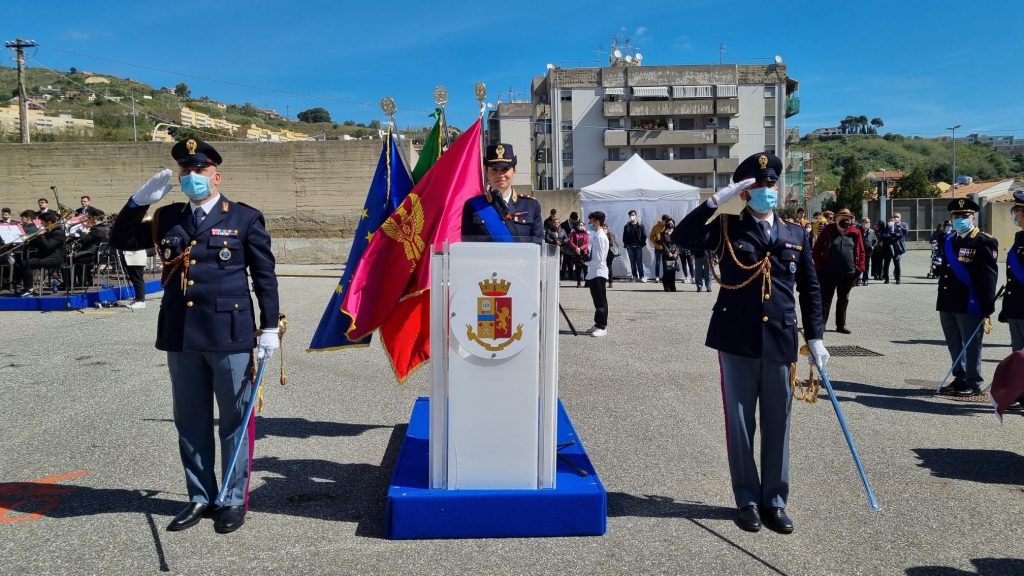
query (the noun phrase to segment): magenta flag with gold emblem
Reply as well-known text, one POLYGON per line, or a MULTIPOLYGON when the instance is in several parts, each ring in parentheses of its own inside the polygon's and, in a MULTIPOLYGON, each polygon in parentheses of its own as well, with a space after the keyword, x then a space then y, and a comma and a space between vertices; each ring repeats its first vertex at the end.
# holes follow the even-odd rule
POLYGON ((378 329, 399 381, 404 381, 412 371, 429 359, 429 314, 430 248, 445 241, 456 242, 461 239, 461 220, 463 204, 470 198, 483 193, 481 146, 481 124, 479 120, 457 139, 374 234, 352 279, 341 309, 353 319, 347 335, 350 340, 357 340, 378 329))

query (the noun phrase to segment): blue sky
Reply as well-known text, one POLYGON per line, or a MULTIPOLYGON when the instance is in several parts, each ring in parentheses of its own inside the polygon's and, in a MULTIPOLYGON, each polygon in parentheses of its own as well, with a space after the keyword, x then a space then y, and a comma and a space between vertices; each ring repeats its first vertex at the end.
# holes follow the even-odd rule
POLYGON ((186 81, 194 95, 231 103, 249 102, 292 114, 316 106, 327 107, 335 121, 384 119, 378 104, 383 95, 397 99, 399 125, 427 125, 435 85, 449 89, 449 122, 465 127, 476 118, 473 83, 487 82, 490 102, 507 96, 510 87, 526 97, 532 76, 544 73, 546 63, 574 66, 606 62, 610 38, 624 28, 643 54, 645 65, 718 63, 720 42, 726 44, 725 61, 747 63, 782 54, 791 76, 800 82, 801 113, 788 121, 803 131, 834 125, 847 114, 884 118, 886 131, 935 137, 954 124, 963 125, 957 133, 1024 134, 1024 36, 1020 32, 1024 3, 1001 1, 860 0, 855 3, 794 0, 778 3, 706 0, 607 2, 365 2, 297 1, 290 2, 209 0, 194 3, 57 1, 7 3, 0 27, 1 39, 29 38, 40 42, 28 65, 66 70, 70 67, 134 78, 159 87, 186 81))

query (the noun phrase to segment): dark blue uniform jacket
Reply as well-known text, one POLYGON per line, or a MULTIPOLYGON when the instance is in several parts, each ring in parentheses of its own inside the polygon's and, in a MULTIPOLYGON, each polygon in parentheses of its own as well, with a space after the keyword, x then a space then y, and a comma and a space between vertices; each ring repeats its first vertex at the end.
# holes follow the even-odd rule
POLYGON ((208 352, 244 352, 255 348, 255 316, 249 288, 249 273, 260 308, 260 328, 277 327, 279 307, 275 262, 262 214, 257 209, 230 201, 223 195, 197 231, 189 203, 176 203, 157 209, 151 221, 142 222, 148 207, 124 206, 111 231, 111 244, 120 250, 139 250, 154 246, 164 262, 164 290, 159 315, 156 348, 167 351, 208 352), (182 287, 182 268, 188 261, 187 279, 182 287), (178 259, 177 265, 166 263, 178 259), (182 257, 188 248, 188 259, 182 257))
POLYGON ((808 236, 801 226, 785 223, 775 215, 775 241, 766 240, 754 217, 745 211, 738 215, 722 215, 706 223, 715 210, 703 202, 683 219, 672 234, 672 240, 680 246, 693 250, 715 250, 720 262, 720 271, 723 285, 738 285, 749 279, 754 271, 741 270, 735 263, 724 241, 731 242, 736 258, 745 266, 755 265, 769 254, 771 265, 771 297, 762 303, 762 277, 758 277, 741 289, 720 289, 707 333, 706 345, 726 353, 778 362, 796 362, 800 345, 794 288, 798 289, 804 334, 807 340, 822 339, 823 329, 820 288, 814 266, 808 236), (728 219, 728 239, 723 238, 722 219, 728 219))
MULTIPOLYGON (((1014 318, 1019 319, 1024 318, 1024 278, 1017 278, 1011 270, 1007 262, 1007 276, 1006 289, 1003 297, 1001 318, 1014 318)), ((1014 253, 1024 267, 1024 230, 1016 232, 1013 244, 1009 251, 1014 253)))
MULTIPOLYGON (((520 242, 533 242, 539 244, 543 242, 544 235, 540 204, 536 199, 519 195, 514 192, 508 206, 508 210, 504 214, 498 198, 498 193, 494 191, 492 204, 514 240, 520 242)), ((467 201, 463 206, 462 219, 462 240, 467 241, 490 241, 491 237, 482 219, 467 201)))
MULTIPOLYGON (((975 295, 984 317, 990 316, 995 310, 996 285, 998 281, 998 240, 976 228, 972 232, 962 238, 952 232, 952 244, 954 255, 967 269, 975 295)), ((936 310, 957 313, 967 313, 970 294, 970 288, 959 280, 951 269, 945 255, 945 238, 940 241, 940 248, 943 252, 943 264, 937 271, 939 277, 936 310)))

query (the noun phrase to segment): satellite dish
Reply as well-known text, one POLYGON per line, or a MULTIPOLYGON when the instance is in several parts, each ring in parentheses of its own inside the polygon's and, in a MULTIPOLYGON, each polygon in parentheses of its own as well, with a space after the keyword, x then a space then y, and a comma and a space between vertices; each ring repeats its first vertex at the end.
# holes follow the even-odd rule
POLYGON ((637 52, 635 55, 635 59, 638 63, 639 62, 642 60, 643 56, 641 53, 637 52))
POLYGON ((780 56, 782 55, 776 55, 774 58, 774 60, 777 65, 782 64, 783 60, 784 59, 780 56))
POLYGON ((616 48, 613 52, 612 54, 616 59, 621 58, 622 58, 622 52, 618 49, 616 48))
POLYGON ((628 55, 626 55, 624 59, 627 63, 631 62, 633 61, 632 56, 628 55))
POLYGON ((556 67, 553 64, 549 63, 546 65, 546 69, 548 70, 552 70, 556 67))

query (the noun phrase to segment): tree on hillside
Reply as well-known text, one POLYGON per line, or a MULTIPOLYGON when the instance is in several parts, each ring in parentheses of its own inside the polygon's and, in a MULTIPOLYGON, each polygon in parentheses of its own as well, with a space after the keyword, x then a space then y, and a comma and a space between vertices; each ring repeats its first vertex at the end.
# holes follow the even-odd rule
POLYGON ((870 132, 877 134, 878 128, 884 127, 884 121, 880 118, 876 117, 871 119, 870 122, 872 128, 870 132))
POLYGON ((861 210, 865 194, 870 188, 863 168, 856 158, 851 157, 846 163, 836 191, 836 196, 834 200, 826 202, 822 205, 827 205, 827 209, 835 211, 846 207, 856 214, 861 210))
POLYGON ((915 166, 909 174, 904 175, 901 179, 897 181, 892 197, 897 198, 933 198, 938 196, 939 190, 929 179, 927 173, 924 168, 920 166, 915 166))
POLYGON ((311 123, 332 122, 329 111, 321 107, 317 107, 299 112, 297 116, 298 120, 305 123, 311 123))
POLYGON ((187 84, 182 82, 175 85, 174 93, 178 96, 182 98, 188 98, 191 96, 191 92, 187 84))
POLYGON ((77 68, 72 66, 69 71, 70 75, 74 75, 78 73, 78 72, 77 68))
POLYGON ((349 120, 345 120, 342 124, 343 126, 352 127, 356 126, 356 122, 354 120, 348 119, 349 120))

